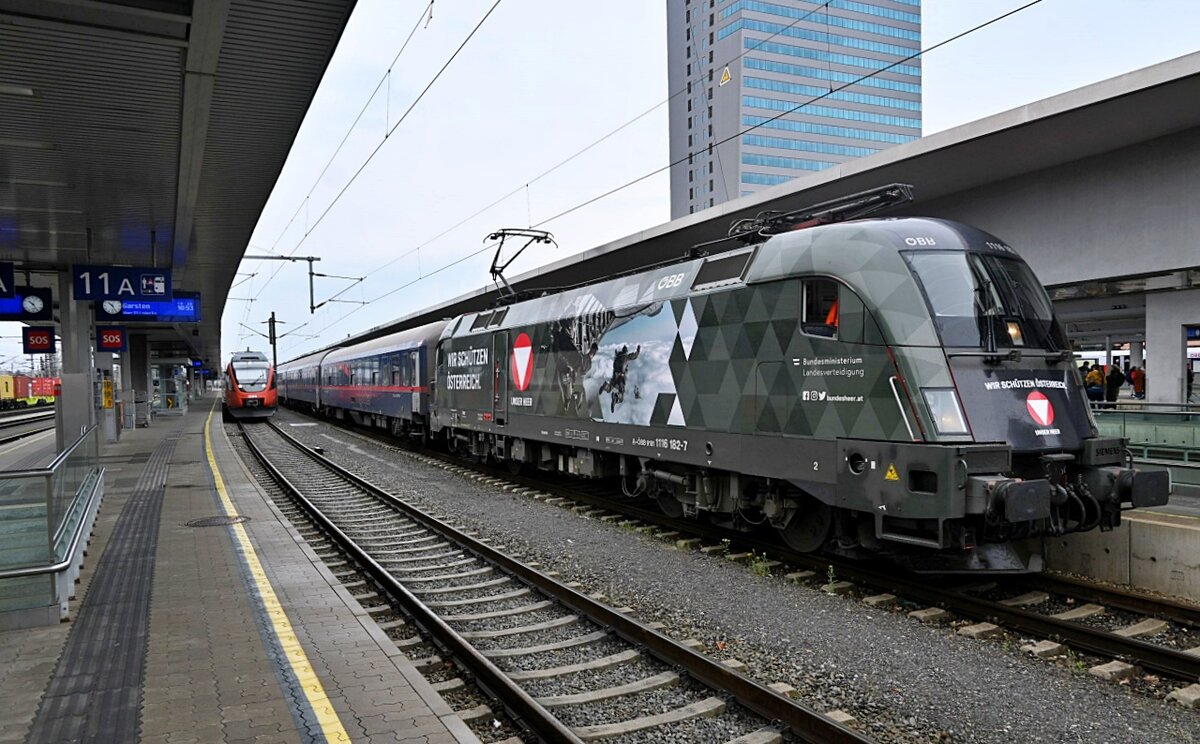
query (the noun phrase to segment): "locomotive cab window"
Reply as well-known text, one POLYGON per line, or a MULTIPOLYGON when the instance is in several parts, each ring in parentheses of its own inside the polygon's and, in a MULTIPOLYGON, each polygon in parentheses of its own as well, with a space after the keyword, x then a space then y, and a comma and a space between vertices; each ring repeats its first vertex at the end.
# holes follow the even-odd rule
POLYGON ((905 257, 924 294, 943 344, 949 347, 1000 348, 1025 346, 1055 350, 1066 348, 1064 338, 1055 320, 1051 303, 1042 286, 1023 260, 973 252, 908 252, 905 257))
POLYGON ((808 279, 802 281, 803 298, 802 302, 801 329, 804 334, 832 339, 838 339, 839 313, 839 286, 836 282, 826 279, 808 279))

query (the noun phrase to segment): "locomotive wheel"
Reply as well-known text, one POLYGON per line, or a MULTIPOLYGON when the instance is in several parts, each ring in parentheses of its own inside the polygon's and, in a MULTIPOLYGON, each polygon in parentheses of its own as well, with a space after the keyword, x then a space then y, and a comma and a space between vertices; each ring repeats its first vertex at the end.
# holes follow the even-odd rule
POLYGON ((780 536, 789 547, 800 552, 813 552, 822 547, 828 538, 833 524, 833 511, 831 507, 811 497, 806 496, 802 499, 802 503, 785 527, 779 530, 780 536))
POLYGON ((659 508, 666 516, 673 518, 679 518, 683 516, 683 504, 676 499, 670 490, 659 490, 656 496, 656 501, 659 508))

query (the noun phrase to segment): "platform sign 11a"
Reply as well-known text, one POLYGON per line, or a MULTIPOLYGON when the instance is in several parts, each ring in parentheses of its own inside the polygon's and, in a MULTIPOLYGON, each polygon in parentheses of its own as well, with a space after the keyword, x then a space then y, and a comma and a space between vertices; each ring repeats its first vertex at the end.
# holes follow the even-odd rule
POLYGON ((167 300, 172 298, 171 269, 144 267, 128 267, 81 265, 73 265, 72 271, 73 296, 76 301, 113 299, 122 300, 167 300))
POLYGON ((96 326, 96 347, 97 351, 114 353, 124 353, 127 349, 127 333, 125 327, 115 326, 96 326))
POLYGON ((37 354, 54 353, 56 349, 54 327, 40 327, 28 326, 23 328, 23 354, 37 354))

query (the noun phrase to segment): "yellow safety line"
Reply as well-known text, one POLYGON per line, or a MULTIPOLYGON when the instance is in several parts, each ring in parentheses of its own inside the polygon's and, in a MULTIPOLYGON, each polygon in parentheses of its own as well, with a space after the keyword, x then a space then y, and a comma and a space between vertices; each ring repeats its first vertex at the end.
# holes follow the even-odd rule
MULTIPOLYGON (((298 681, 327 741, 332 742, 349 742, 350 738, 332 705, 318 677, 315 673, 273 589, 242 524, 238 523, 232 526, 235 539, 242 552, 280 647, 284 652, 293 673, 298 681)), ((206 454, 220 500, 227 516, 236 516, 236 510, 226 488, 214 456, 211 442, 210 425, 213 414, 211 409, 204 428, 206 454)))

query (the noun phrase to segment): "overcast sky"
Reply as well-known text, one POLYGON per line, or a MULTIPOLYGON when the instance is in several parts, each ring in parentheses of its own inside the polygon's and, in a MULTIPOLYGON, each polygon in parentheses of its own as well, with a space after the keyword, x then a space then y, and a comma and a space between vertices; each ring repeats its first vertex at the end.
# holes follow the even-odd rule
MULTIPOLYGON (((244 283, 232 288, 223 321, 224 356, 239 348, 267 349, 267 343, 240 324, 259 328, 273 310, 293 333, 278 344, 280 361, 486 285, 489 251, 433 275, 429 274, 482 249, 485 235, 499 227, 535 225, 554 233, 559 246, 522 255, 509 276, 669 220, 669 187, 666 171, 563 217, 553 216, 667 165, 666 4, 634 0, 612 0, 603 5, 549 0, 503 0, 402 123, 396 122, 496 0, 435 2, 432 20, 423 21, 331 166, 321 173, 413 28, 428 0, 359 0, 247 251, 321 256, 318 272, 367 278, 340 297, 369 305, 331 303, 309 316, 305 264, 243 261, 244 283), (597 139, 646 111, 650 113, 548 176, 538 176, 597 139), (472 219, 466 219, 505 196, 510 196, 472 219)), ((932 52, 923 61, 924 134, 929 134, 1199 49, 1200 3, 1195 0, 1045 0, 1012 17, 932 52)), ((1006 0, 924 0, 923 49, 1025 3, 1006 0)), ((343 280, 317 279, 317 302, 350 286, 343 280)))

